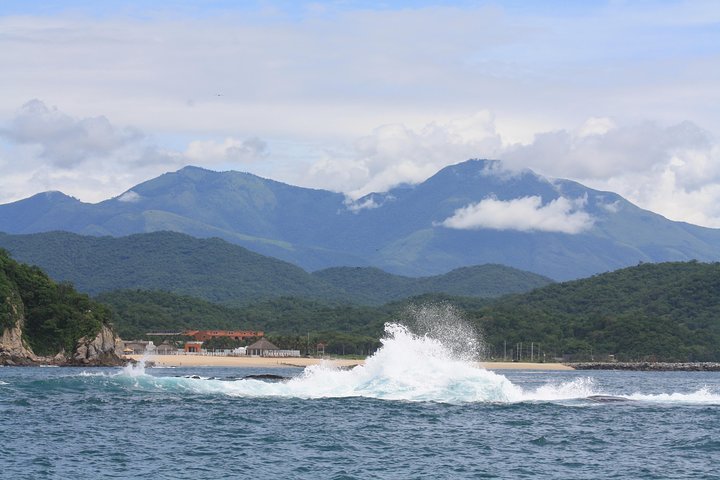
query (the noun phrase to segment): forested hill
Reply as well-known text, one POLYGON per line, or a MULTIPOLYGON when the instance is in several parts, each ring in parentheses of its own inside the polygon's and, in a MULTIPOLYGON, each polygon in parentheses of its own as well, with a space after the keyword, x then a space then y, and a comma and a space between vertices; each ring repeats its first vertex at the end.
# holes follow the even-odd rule
POLYGON ((65 232, 50 233, 15 236, 0 234, 0 246, 8 249, 17 259, 40 266, 56 279, 72 282, 79 290, 92 294, 120 289, 137 289, 164 290, 205 299, 216 303, 239 304, 258 299, 285 295, 311 298, 348 300, 343 293, 292 264, 261 255, 219 239, 200 239, 173 232, 158 232, 117 238, 84 236, 65 232))
POLYGON ((271 334, 305 334, 310 331, 339 332, 373 336, 377 340, 382 332, 383 323, 392 319, 385 311, 387 307, 374 307, 329 305, 313 300, 285 297, 262 301, 239 307, 231 307, 219 305, 199 299, 165 292, 133 290, 123 290, 100 294, 95 299, 110 306, 114 313, 114 322, 122 338, 143 338, 147 332, 180 331, 187 329, 222 329, 235 330, 240 329, 261 330, 271 334))
POLYGON ((485 330, 489 342, 497 348, 505 341, 512 346, 519 342, 540 344, 548 352, 586 355, 614 354, 623 359, 703 360, 708 361, 720 361, 720 263, 674 262, 657 264, 644 264, 580 280, 550 285, 525 294, 505 297, 473 313, 485 330))
MULTIPOLYGON (((319 340, 337 339, 339 335, 346 351, 361 351, 368 337, 378 339, 384 322, 402 320, 408 305, 453 305, 482 333, 488 348, 488 357, 514 359, 520 346, 521 360, 530 360, 531 347, 535 358, 550 359, 568 354, 578 359, 602 358, 612 353, 619 360, 720 361, 720 264, 684 263, 645 264, 577 281, 550 285, 525 294, 513 295, 494 300, 440 295, 424 295, 377 307, 327 305, 321 302, 292 298, 281 298, 230 309, 199 300, 164 293, 135 291, 114 292, 102 295, 98 299, 111 305, 116 313, 115 321, 122 335, 134 337, 149 331, 170 330, 192 326, 198 328, 242 328, 261 329, 275 335, 296 336, 311 333, 319 340)), ((327 352, 339 353, 340 344, 338 339, 327 352)))
POLYGON ((319 300, 328 303, 353 303, 375 305, 417 294, 438 292, 479 297, 491 297, 513 292, 525 291, 550 282, 548 278, 507 267, 489 265, 463 268, 435 277, 414 278, 392 275, 377 269, 337 268, 311 274, 292 264, 258 254, 219 239, 199 239, 173 232, 158 232, 117 238, 84 236, 65 232, 52 232, 40 234, 20 235, 0 234, 0 247, 7 248, 18 260, 43 267, 54 279, 72 282, 79 290, 92 294, 122 289, 162 290, 204 299, 212 302, 237 306, 261 300, 288 296, 319 300))
POLYGON ((7 329, 20 328, 23 342, 31 347, 33 352, 40 355, 54 355, 62 351, 69 355, 73 352, 79 339, 83 337, 92 338, 99 333, 103 325, 107 325, 110 320, 110 312, 105 306, 90 299, 87 295, 78 293, 68 284, 53 282, 41 269, 16 262, 4 250, 0 249, 0 334, 7 329))
POLYGON ((459 268, 445 274, 427 277, 409 277, 394 275, 373 267, 336 267, 314 272, 313 275, 352 295, 360 303, 371 305, 385 303, 430 293, 442 293, 448 295, 487 298, 498 297, 506 294, 526 292, 553 283, 549 278, 543 276, 501 265, 488 264, 476 266, 459 268))

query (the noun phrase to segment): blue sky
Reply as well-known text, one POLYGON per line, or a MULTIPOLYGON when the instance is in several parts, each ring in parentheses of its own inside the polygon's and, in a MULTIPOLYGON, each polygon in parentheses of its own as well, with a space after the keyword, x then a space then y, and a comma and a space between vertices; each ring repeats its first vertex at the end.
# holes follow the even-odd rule
POLYGON ((91 202, 117 195, 147 178, 190 164, 221 170, 242 170, 299 185, 342 191, 353 197, 404 182, 420 182, 443 166, 473 157, 502 159, 509 169, 531 168, 548 176, 576 179, 593 187, 616 191, 639 205, 676 219, 720 228, 720 115, 720 3, 707 1, 388 2, 166 1, 162 2, 0 1, 0 61, 2 65, 0 108, 0 202, 13 201, 44 190, 60 190, 91 202))

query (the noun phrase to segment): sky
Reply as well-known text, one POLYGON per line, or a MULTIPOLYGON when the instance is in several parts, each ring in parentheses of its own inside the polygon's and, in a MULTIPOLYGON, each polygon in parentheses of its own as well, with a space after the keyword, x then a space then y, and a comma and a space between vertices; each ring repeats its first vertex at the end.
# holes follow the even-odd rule
MULTIPOLYGON (((0 2, 0 192, 0 203, 12 202, 43 191, 58 190, 90 203, 120 195, 142 181, 190 164, 214 170, 240 170, 300 186, 344 192, 351 199, 400 184, 422 182, 443 167, 472 158, 500 159, 507 170, 531 169, 545 176, 576 180, 595 189, 615 191, 637 205, 673 219, 720 229, 720 1, 400 1, 396 2, 206 1, 4 1, 0 2)), ((513 205, 527 209, 562 209, 568 206, 521 198, 513 205)), ((476 208, 492 208, 490 199, 476 208)))

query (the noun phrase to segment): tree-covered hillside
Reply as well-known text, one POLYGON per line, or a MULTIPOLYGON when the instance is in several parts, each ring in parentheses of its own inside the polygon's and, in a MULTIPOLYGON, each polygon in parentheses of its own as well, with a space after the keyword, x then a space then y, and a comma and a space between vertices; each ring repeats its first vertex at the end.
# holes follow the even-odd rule
MULTIPOLYGON (((180 332, 187 329, 238 329, 261 330, 281 347, 306 350, 309 333, 314 343, 321 341, 327 343, 327 353, 366 353, 377 345, 384 322, 392 320, 394 309, 390 307, 332 306, 316 301, 287 297, 263 301, 238 308, 218 305, 199 299, 166 292, 131 290, 103 293, 95 299, 108 305, 113 312, 114 323, 120 336, 125 339, 152 338, 145 335, 150 332, 180 332)), ((164 338, 152 337, 156 342, 164 338)))
POLYGON ((340 267, 310 274, 292 264, 258 254, 219 239, 199 239, 173 232, 160 232, 116 238, 82 236, 64 231, 28 235, 0 235, 0 247, 5 247, 19 260, 40 266, 56 279, 71 282, 81 291, 93 294, 123 289, 162 290, 195 297, 230 306, 238 306, 262 300, 289 296, 319 300, 329 304, 350 303, 376 305, 423 293, 443 293, 482 297, 496 296, 507 293, 527 291, 550 282, 548 278, 507 267, 489 265, 462 268, 440 276, 413 278, 393 275, 377 269, 340 267))
POLYGON ((94 337, 100 330, 103 324, 110 322, 110 312, 107 307, 90 299, 87 295, 78 293, 70 284, 53 282, 40 268, 21 264, 13 260, 6 251, 0 249, 0 330, 14 327, 20 317, 24 316, 23 338, 37 355, 54 355, 61 351, 72 352, 81 337, 94 337))
POLYGON ((71 282, 80 290, 93 295, 119 289, 135 289, 164 290, 205 299, 213 302, 230 305, 239 305, 254 300, 285 295, 332 300, 347 300, 342 292, 291 264, 258 254, 219 239, 199 239, 173 232, 159 232, 118 238, 82 236, 65 232, 52 232, 43 234, 13 236, 0 234, 0 246, 8 249, 14 257, 42 267, 54 278, 71 282))
POLYGON ((529 358, 549 360, 566 354, 578 359, 602 358, 614 354, 618 360, 654 359, 672 361, 720 361, 720 264, 688 263, 645 264, 576 281, 550 285, 525 294, 507 296, 494 300, 442 295, 423 295, 378 307, 330 306, 318 301, 283 298, 254 303, 237 309, 224 309, 208 303, 167 294, 143 292, 117 292, 101 296, 116 312, 117 326, 124 335, 139 336, 148 331, 174 329, 178 327, 262 329, 272 335, 294 338, 301 343, 303 334, 323 332, 328 339, 331 334, 378 339, 381 335, 384 322, 403 320, 408 305, 447 304, 455 305, 483 335, 489 356, 499 359, 529 358))
POLYGON ((408 277, 390 274, 379 269, 370 267, 336 267, 314 272, 313 275, 352 295, 355 300, 365 304, 381 304, 430 293, 441 293, 446 295, 485 298, 497 297, 508 294, 526 292, 553 283, 551 279, 532 273, 501 265, 488 264, 476 266, 459 268, 445 274, 427 277, 408 277))
POLYGON ((573 354, 587 358, 605 354, 613 354, 620 359, 651 359, 704 361, 720 361, 720 263, 673 262, 658 264, 643 264, 581 280, 551 285, 526 294, 505 297, 470 313, 481 324, 490 344, 500 353, 504 340, 513 348, 521 341, 527 349, 531 342, 552 355, 573 354))

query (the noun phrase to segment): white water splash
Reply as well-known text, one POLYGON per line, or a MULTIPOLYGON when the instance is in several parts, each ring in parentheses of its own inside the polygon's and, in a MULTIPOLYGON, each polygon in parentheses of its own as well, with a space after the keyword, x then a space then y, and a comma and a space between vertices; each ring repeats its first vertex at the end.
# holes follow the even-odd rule
POLYGON ((669 404, 670 403, 696 404, 705 405, 720 405, 720 394, 714 392, 708 387, 704 387, 694 392, 686 393, 678 393, 646 394, 636 393, 628 396, 629 399, 638 401, 669 404))
MULTIPOLYGON (((504 403, 590 400, 597 395, 614 395, 599 389, 592 378, 577 378, 571 381, 550 383, 534 389, 524 389, 514 384, 504 376, 481 368, 476 362, 479 342, 474 339, 454 339, 455 343, 448 345, 447 336, 437 334, 438 328, 419 328, 425 332, 418 335, 402 324, 390 323, 385 326, 386 335, 379 350, 363 364, 349 370, 338 369, 330 362, 308 367, 299 376, 284 382, 269 382, 253 379, 230 381, 197 377, 158 377, 145 374, 144 361, 124 367, 118 377, 131 380, 133 387, 204 394, 219 394, 241 397, 270 397, 310 399, 356 397, 408 401, 428 401, 454 404, 476 402, 504 403), (468 345, 469 351, 462 350, 459 345, 468 345)), ((632 400, 671 403, 689 403, 720 404, 720 396, 705 389, 695 393, 650 395, 635 394, 625 398, 632 400)), ((471 332, 455 324, 452 331, 471 332)))
MULTIPOLYGON (((542 387, 536 392, 525 392, 505 377, 482 368, 468 358, 476 358, 477 350, 468 353, 448 346, 429 332, 419 335, 412 332, 403 324, 386 324, 386 336, 381 341, 383 346, 363 364, 350 370, 340 370, 328 362, 306 368, 301 375, 286 382, 275 383, 249 379, 234 382, 197 378, 157 377, 146 375, 142 364, 125 367, 120 375, 131 377, 145 387, 169 390, 173 388, 200 393, 220 393, 232 396, 251 397, 321 398, 362 397, 391 400, 426 401, 449 403, 484 402, 516 402, 538 400, 552 400, 576 398, 596 393, 587 388, 590 383, 572 382, 555 386, 542 387)), ((466 344, 475 347, 474 341, 466 340, 466 344)))
POLYGON ((142 357, 138 361, 134 363, 128 363, 124 366, 122 370, 122 374, 129 377, 138 377, 146 375, 145 366, 146 368, 146 362, 152 357, 148 353, 144 353, 142 357))

